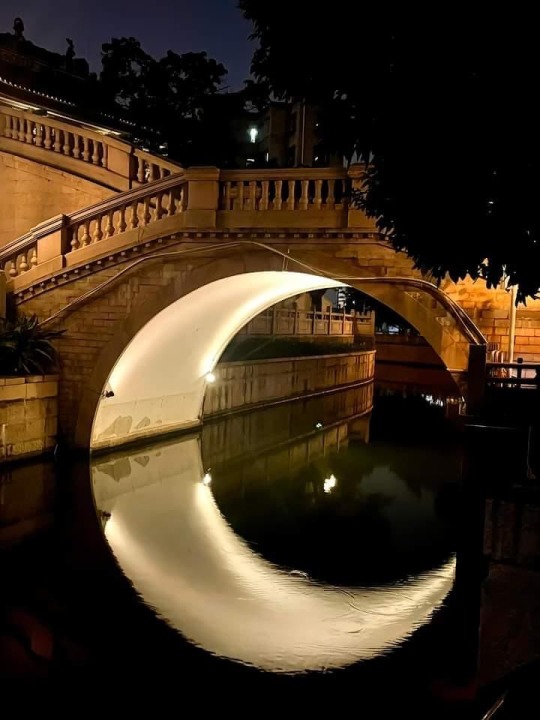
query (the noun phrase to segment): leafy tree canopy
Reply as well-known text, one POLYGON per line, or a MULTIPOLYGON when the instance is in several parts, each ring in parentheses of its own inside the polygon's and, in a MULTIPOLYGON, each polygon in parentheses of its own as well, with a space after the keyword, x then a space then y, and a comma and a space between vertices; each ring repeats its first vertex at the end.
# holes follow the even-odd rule
POLYGON ((137 125, 149 144, 166 142, 170 156, 185 164, 226 163, 234 143, 227 120, 233 115, 242 111, 244 99, 236 94, 222 94, 218 92, 227 73, 226 68, 203 52, 179 54, 170 51, 163 57, 156 60, 145 51, 137 39, 124 37, 114 39, 102 46, 102 69, 100 80, 103 95, 110 104, 120 106, 137 125))
POLYGON ((310 0, 239 0, 241 11, 252 21, 259 46, 253 58, 252 71, 259 84, 278 98, 304 99, 320 105, 325 142, 348 159, 369 159, 368 178, 358 201, 398 250, 406 250, 421 270, 439 279, 449 274, 452 279, 484 277, 491 288, 504 279, 517 287, 520 302, 536 294, 540 285, 540 175, 540 107, 535 96, 540 77, 538 39, 534 11, 517 10, 440 4, 420 6, 357 2, 351 12, 342 6, 319 11, 310 0))

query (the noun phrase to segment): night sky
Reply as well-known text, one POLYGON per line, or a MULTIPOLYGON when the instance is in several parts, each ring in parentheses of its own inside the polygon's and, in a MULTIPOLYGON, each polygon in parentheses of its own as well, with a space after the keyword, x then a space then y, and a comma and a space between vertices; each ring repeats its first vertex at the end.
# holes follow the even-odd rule
POLYGON ((236 6, 238 0, 0 0, 0 32, 12 32, 14 17, 21 16, 25 24, 25 38, 36 44, 58 52, 65 52, 67 36, 74 40, 77 57, 86 57, 95 71, 100 70, 100 51, 102 43, 113 37, 133 36, 139 39, 144 49, 152 55, 159 56, 169 49, 179 53, 206 50, 209 55, 222 62, 229 71, 225 84, 235 88, 241 87, 243 81, 248 75, 253 46, 248 39, 252 25, 245 20, 236 6))

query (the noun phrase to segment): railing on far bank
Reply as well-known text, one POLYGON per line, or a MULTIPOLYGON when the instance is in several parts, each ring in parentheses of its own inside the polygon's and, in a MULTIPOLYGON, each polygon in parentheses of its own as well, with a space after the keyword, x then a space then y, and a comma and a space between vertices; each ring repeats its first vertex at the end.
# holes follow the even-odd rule
POLYGON ((508 389, 531 390, 535 390, 540 389, 540 363, 520 363, 488 362, 486 365, 486 384, 488 389, 504 388, 508 389))
MULTIPOLYGON (((120 193, 95 205, 68 215, 61 215, 41 224, 0 250, 0 266, 12 282, 8 290, 18 290, 68 267, 94 260, 113 252, 169 236, 184 229, 210 230, 221 229, 266 228, 319 230, 353 227, 376 233, 375 228, 360 211, 350 207, 349 198, 352 187, 361 180, 362 172, 359 168, 294 169, 223 172, 215 168, 191 168, 180 173, 149 182, 133 190, 120 193)), ((162 172, 155 167, 149 167, 149 178, 162 172)), ((105 155, 110 159, 110 148, 105 155)))
POLYGON ((0 99, 0 150, 5 151, 73 173, 123 192, 138 184, 143 184, 180 172, 182 167, 166 159, 138 149, 120 138, 120 133, 104 128, 90 126, 51 112, 45 114, 19 109, 0 99))
POLYGON ((373 337, 374 323, 374 314, 348 314, 344 312, 336 313, 330 308, 325 312, 298 310, 292 310, 274 307, 258 315, 240 330, 239 335, 290 336, 360 336, 373 337))

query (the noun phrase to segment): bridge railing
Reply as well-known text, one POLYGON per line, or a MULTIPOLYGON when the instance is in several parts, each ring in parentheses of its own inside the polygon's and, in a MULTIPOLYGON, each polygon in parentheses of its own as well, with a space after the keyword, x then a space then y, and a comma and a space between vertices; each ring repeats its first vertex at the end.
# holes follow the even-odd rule
POLYGON ((342 168, 265 170, 229 172, 211 168, 191 168, 169 176, 143 155, 136 155, 144 166, 144 172, 150 176, 161 173, 165 176, 71 214, 58 216, 41 224, 0 250, 0 266, 12 282, 11 290, 24 287, 65 267, 83 263, 114 251, 169 236, 184 229, 211 230, 261 227, 268 228, 304 228, 308 229, 360 227, 373 232, 374 228, 361 212, 349 206, 350 191, 360 175, 342 168))
POLYGON ((537 371, 540 372, 540 363, 520 363, 488 362, 486 365, 486 384, 489 389, 500 388, 510 388, 524 390, 538 389, 540 380, 540 376, 537 376, 537 371))
POLYGON ((359 335, 372 336, 374 327, 374 313, 368 313, 364 315, 358 314, 336 313, 330 309, 326 312, 287 309, 274 307, 258 315, 240 330, 239 334, 243 335, 284 336, 310 336, 314 335, 329 336, 352 336, 359 335))
POLYGON ((180 166, 163 158, 143 151, 120 139, 120 133, 103 128, 96 128, 53 114, 41 114, 0 103, 0 149, 72 172, 121 191, 179 172, 180 166))
POLYGON ((328 210, 346 210, 349 205, 352 180, 343 168, 305 168, 297 169, 222 171, 220 179, 220 211, 237 211, 328 210))

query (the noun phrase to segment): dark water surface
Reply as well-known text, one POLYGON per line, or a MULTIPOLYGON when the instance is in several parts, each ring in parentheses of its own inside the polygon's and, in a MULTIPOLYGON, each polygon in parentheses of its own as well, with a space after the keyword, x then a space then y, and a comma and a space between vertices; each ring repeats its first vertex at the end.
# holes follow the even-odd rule
MULTIPOLYGON (((419 707, 456 659, 452 603, 460 498, 461 454, 458 439, 440 406, 421 397, 378 396, 371 414, 372 388, 364 387, 235 416, 208 424, 201 433, 95 458, 89 463, 42 464, 14 470, 2 482, 2 540, 1 571, 0 678, 49 679, 86 684, 109 683, 111 692, 130 686, 130 699, 142 698, 154 683, 161 683, 163 693, 174 693, 181 684, 183 703, 200 695, 200 682, 227 689, 219 703, 235 707, 246 688, 258 688, 269 700, 286 697, 314 708, 338 695, 345 703, 355 697, 366 717, 386 716, 393 708, 419 707), (27 533, 28 539, 16 545, 9 541, 27 533)), ((218 699, 204 692, 205 704, 218 699)))

